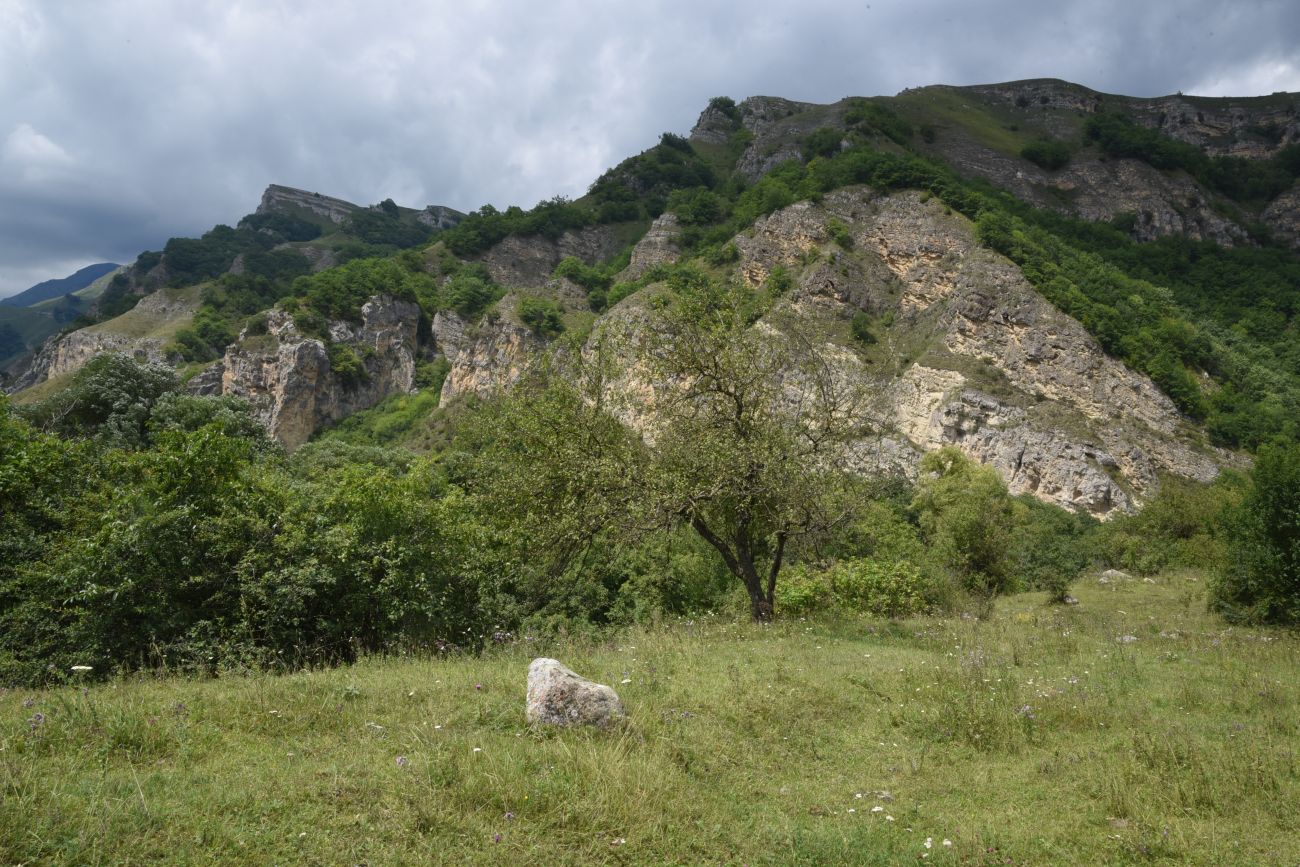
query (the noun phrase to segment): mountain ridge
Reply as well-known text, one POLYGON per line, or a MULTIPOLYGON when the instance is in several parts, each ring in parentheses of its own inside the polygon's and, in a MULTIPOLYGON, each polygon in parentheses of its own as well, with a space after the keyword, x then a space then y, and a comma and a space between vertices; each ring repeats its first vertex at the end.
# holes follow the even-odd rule
MULTIPOLYGON (((1294 254, 1286 254, 1290 155, 1300 140, 1293 95, 1238 99, 1114 97, 1054 79, 963 87, 935 86, 823 105, 768 97, 711 100, 688 137, 672 135, 605 172, 582 199, 545 201, 532 210, 487 208, 429 228, 429 240, 390 257, 407 288, 375 281, 376 267, 351 266, 352 313, 312 294, 334 284, 339 249, 308 238, 278 241, 277 251, 319 253, 302 278, 273 277, 281 288, 246 309, 221 299, 243 281, 253 253, 235 255, 227 272, 211 277, 191 325, 155 333, 176 335, 175 343, 116 341, 115 349, 184 366, 193 392, 245 396, 270 430, 291 448, 355 413, 434 383, 443 409, 470 395, 485 396, 516 378, 560 332, 598 328, 686 266, 789 296, 785 303, 820 323, 830 353, 873 381, 889 409, 872 421, 883 434, 870 446, 906 475, 924 450, 951 443, 997 469, 1014 490, 1101 516, 1133 508, 1157 490, 1162 472, 1203 480, 1242 459, 1214 444, 1248 445, 1280 430, 1298 391, 1291 372, 1276 395, 1244 393, 1271 362, 1225 328, 1240 311, 1220 319, 1195 296, 1144 281, 1142 258, 1235 249, 1247 264, 1278 257, 1275 309, 1295 309, 1294 254), (1113 385, 1091 395, 1093 375, 1113 385), (1060 160, 1034 150, 1054 142, 1060 160), (1234 173, 1264 186, 1233 185, 1234 173)), ((340 228, 367 214, 394 227, 419 223, 425 214, 387 202, 369 207, 273 184, 241 230, 290 233, 296 224, 254 219, 283 216, 340 228)), ((17 385, 34 386, 56 369, 66 377, 87 354, 54 346, 17 385)), ((166 252, 135 266, 126 280, 140 291, 177 282, 166 252)), ((1296 326, 1289 312, 1273 338, 1283 348, 1296 326)), ((93 345, 107 346, 115 325, 97 325, 93 345)), ((1157 281, 1189 279, 1176 270, 1151 275, 1157 281)))

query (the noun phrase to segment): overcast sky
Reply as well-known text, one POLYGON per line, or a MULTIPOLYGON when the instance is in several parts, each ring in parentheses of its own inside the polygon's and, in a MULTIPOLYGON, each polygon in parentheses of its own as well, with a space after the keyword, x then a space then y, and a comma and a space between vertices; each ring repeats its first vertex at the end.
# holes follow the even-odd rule
POLYGON ((328 0, 0 0, 0 297, 95 261, 128 262, 174 235, 193 235, 253 211, 266 184, 283 183, 367 204, 390 197, 405 205, 445 204, 466 211, 484 204, 530 206, 557 193, 577 197, 604 168, 655 143, 660 131, 688 132, 709 96, 766 94, 820 103, 935 83, 968 84, 1056 76, 1111 93, 1241 95, 1300 90, 1300 3, 1101 0, 962 0, 746 2, 458 0, 335 2, 328 0))

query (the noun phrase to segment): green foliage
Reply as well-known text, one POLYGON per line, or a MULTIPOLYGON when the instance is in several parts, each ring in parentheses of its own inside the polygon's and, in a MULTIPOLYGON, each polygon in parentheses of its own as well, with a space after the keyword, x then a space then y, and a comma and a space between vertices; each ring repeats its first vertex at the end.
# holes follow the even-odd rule
POLYGON ((1244 202, 1266 202, 1290 187, 1296 177, 1300 177, 1294 152, 1284 152, 1270 159, 1262 160, 1228 156, 1210 157, 1196 146, 1169 138, 1156 130, 1140 126, 1124 115, 1111 112, 1103 112, 1089 116, 1084 128, 1086 138, 1096 142, 1108 157, 1139 159, 1161 170, 1183 169, 1213 190, 1231 199, 1244 202))
POLYGON ((366 244, 383 248, 400 249, 416 247, 427 243, 433 232, 431 228, 415 220, 402 218, 396 206, 390 199, 385 201, 390 207, 367 208, 352 212, 343 222, 342 230, 366 244))
POLYGON ((155 403, 166 394, 175 391, 178 384, 174 370, 164 365, 139 363, 127 356, 116 353, 104 353, 94 357, 77 373, 68 387, 44 401, 22 408, 22 414, 36 426, 47 432, 67 436, 94 437, 108 444, 125 448, 137 448, 145 445, 149 438, 149 420, 155 403))
POLYGON ((315 239, 323 233, 320 225, 303 217, 280 212, 251 213, 242 219, 238 226, 270 234, 282 241, 291 242, 302 242, 315 239))
POLYGON ((468 320, 476 319, 486 308, 504 295, 504 290, 492 281, 484 267, 465 267, 453 275, 440 291, 441 305, 454 311, 462 317, 468 320))
POLYGON ((740 116, 739 108, 733 99, 727 96, 718 96, 710 99, 708 104, 709 108, 725 115, 734 121, 739 122, 740 116))
POLYGON ((1015 518, 1010 555, 1014 564, 1014 570, 1024 588, 1048 591, 1057 601, 1064 599, 1071 585, 1092 562, 1097 552, 1098 522, 1085 514, 1068 511, 1045 503, 1028 494, 1016 499, 1015 518))
POLYGON ((262 424, 255 418, 248 402, 232 395, 192 395, 174 391, 162 395, 153 403, 148 423, 151 438, 156 440, 159 436, 170 432, 193 433, 208 427, 227 437, 249 442, 260 451, 273 451, 275 447, 262 424))
POLYGON ((346 388, 354 388, 369 380, 369 374, 362 360, 348 344, 329 342, 326 347, 330 365, 330 371, 346 388))
POLYGON ((826 225, 827 231, 832 241, 845 250, 851 250, 854 245, 854 241, 847 225, 837 218, 832 217, 828 220, 826 225))
POLYGON ((568 256, 561 260, 552 275, 568 279, 586 290, 589 305, 593 311, 601 312, 614 303, 609 300, 609 292, 615 275, 625 268, 630 258, 630 252, 602 265, 588 266, 575 256, 568 256))
POLYGON ((508 236, 538 235, 555 240, 567 231, 583 228, 595 222, 595 215, 587 208, 575 204, 560 196, 541 202, 528 212, 514 205, 501 212, 489 204, 468 215, 454 227, 441 233, 440 238, 456 256, 467 257, 482 253, 508 236))
POLYGON ((667 209, 677 215, 681 223, 688 226, 697 226, 713 224, 721 220, 725 214, 725 203, 722 198, 704 186, 695 188, 674 190, 669 196, 667 202, 667 209))
POLYGON ((198 238, 171 238, 163 249, 162 260, 167 273, 168 284, 172 286, 184 286, 215 278, 229 270, 236 257, 242 254, 267 251, 278 242, 272 235, 247 228, 236 229, 223 225, 218 225, 198 238))
POLYGON ((609 222, 657 217, 665 209, 669 196, 675 191, 702 187, 711 190, 717 181, 712 170, 685 138, 665 134, 658 145, 631 158, 601 175, 589 188, 589 197, 596 207, 600 222, 609 222))
POLYGON ((1065 167, 1069 163, 1071 156, 1071 149, 1067 143, 1053 139, 1039 138, 1026 145, 1020 152, 1020 156, 1049 171, 1055 171, 1065 167))
POLYGON ((946 447, 926 455, 921 462, 922 477, 911 507, 916 514, 925 539, 937 560, 966 591, 983 595, 992 595, 1017 590, 1011 554, 1014 520, 1014 510, 1005 484, 995 470, 975 463, 954 447, 946 447))
POLYGON ((864 345, 876 344, 877 340, 872 330, 872 319, 866 312, 858 311, 854 315, 851 321, 851 332, 854 339, 864 345))
POLYGON ((863 134, 877 134, 882 135, 901 145, 906 145, 913 133, 911 125, 891 108, 883 104, 867 100, 860 99, 854 100, 844 117, 845 123, 863 134))
POLYGON ((553 338, 564 331, 563 308, 554 301, 532 297, 524 297, 519 300, 517 310, 520 320, 540 337, 553 338))
POLYGON ((1237 474, 1225 471, 1211 484, 1202 484, 1175 477, 1163 478, 1158 492, 1137 513, 1117 516, 1099 527, 1098 544, 1102 556, 1108 564, 1137 574, 1150 575, 1169 568, 1182 567, 1221 570, 1228 564, 1228 544, 1221 521, 1223 510, 1232 508, 1241 501, 1245 490, 1244 480, 1237 474))
POLYGON ((830 571, 829 576, 833 596, 840 605, 849 610, 881 617, 907 617, 921 612, 927 607, 928 583, 918 566, 906 561, 880 561, 868 559, 855 559, 838 562, 830 571))
POLYGON ((416 302, 432 297, 435 293, 433 278, 427 274, 411 271, 396 259, 359 259, 306 277, 299 277, 292 285, 293 293, 301 297, 305 307, 328 319, 340 319, 356 322, 361 322, 361 308, 371 296, 386 295, 402 300, 416 302))
POLYGON ((810 133, 804 140, 802 149, 804 160, 808 161, 816 157, 831 157, 840 150, 844 134, 842 130, 834 127, 822 127, 810 133))
POLYGON ((1222 612, 1231 618, 1256 623, 1279 623, 1293 626, 1300 625, 1300 444, 1266 444, 1258 452, 1253 474, 1253 483, 1241 503, 1227 513, 1229 555, 1214 584, 1212 602, 1222 612))

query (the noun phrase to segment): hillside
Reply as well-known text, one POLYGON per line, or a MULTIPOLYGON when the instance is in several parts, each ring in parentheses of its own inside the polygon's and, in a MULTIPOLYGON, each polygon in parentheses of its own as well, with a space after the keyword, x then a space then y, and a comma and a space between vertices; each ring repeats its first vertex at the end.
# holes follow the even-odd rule
POLYGON ((66 278, 46 281, 7 299, 0 300, 0 370, 38 348, 43 341, 74 323, 90 309, 94 301, 106 288, 110 279, 121 266, 106 264, 87 267, 66 278))
POLYGON ((23 307, 28 307, 69 294, 73 294, 85 289, 100 278, 121 267, 114 263, 99 263, 82 268, 68 277, 43 281, 21 292, 6 298, 0 299, 0 305, 23 307))
MULTIPOLYGON (((716 277, 761 287, 777 279, 790 307, 822 330, 829 350, 882 396, 870 419, 878 434, 861 445, 869 466, 913 475, 921 453, 947 443, 998 469, 1013 490, 1100 515, 1131 508, 1153 493, 1166 473, 1205 481, 1241 460, 1227 451, 1293 432, 1300 378, 1294 324, 1300 265, 1287 251, 1300 143, 1295 97, 1126 99, 1049 79, 969 88, 932 87, 820 106, 766 97, 713 100, 688 138, 671 136, 599 177, 583 200, 461 215, 439 208, 360 207, 328 196, 271 185, 254 215, 195 241, 173 240, 162 254, 145 254, 100 297, 107 314, 158 288, 205 280, 195 307, 161 305, 180 316, 163 341, 115 318, 46 346, 15 385, 21 389, 70 372, 106 348, 183 365, 192 390, 245 397, 274 435, 291 448, 359 411, 420 390, 420 369, 437 369, 438 399, 402 404, 401 439, 427 448, 450 403, 512 381, 558 334, 592 331, 693 259, 716 277), (342 261, 430 240, 435 242, 387 276, 342 261), (292 294, 321 320, 263 310, 292 294), (347 355, 361 365, 356 375, 332 371, 347 355), (340 292, 353 298, 340 306, 324 299, 340 292)), ((355 437, 369 422, 359 418, 339 432, 355 437)))

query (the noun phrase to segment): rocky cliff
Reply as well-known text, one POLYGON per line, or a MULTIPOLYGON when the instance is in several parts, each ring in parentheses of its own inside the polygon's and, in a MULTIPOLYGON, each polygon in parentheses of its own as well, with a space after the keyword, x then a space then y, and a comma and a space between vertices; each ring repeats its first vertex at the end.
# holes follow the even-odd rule
MULTIPOLYGON (((1300 95, 1286 94, 1240 99, 1209 99, 1179 95, 1148 99, 1113 96, 1058 80, 1046 79, 968 87, 933 86, 904 91, 893 99, 877 98, 876 103, 929 130, 915 145, 967 175, 985 178, 1033 205, 1096 221, 1131 215, 1135 239, 1146 241, 1169 235, 1183 235, 1227 245, 1250 243, 1244 223, 1254 218, 1300 246, 1295 227, 1300 220, 1296 194, 1284 194, 1258 211, 1227 206, 1185 173, 1160 171, 1133 159, 1107 160, 1086 149, 1079 150, 1066 168, 1049 172, 1020 156, 1020 146, 1035 136, 1077 142, 1085 116, 1101 110, 1122 111, 1138 123, 1200 148, 1211 156, 1228 155, 1260 160, 1300 141, 1300 95)), ((744 138, 736 170, 751 183, 783 161, 801 158, 803 141, 819 127, 848 128, 846 116, 857 100, 846 100, 830 105, 816 105, 769 97, 754 97, 742 101, 732 114, 712 105, 702 113, 690 137, 697 144, 718 146, 744 138)))
MULTIPOLYGON (((1153 383, 1105 354, 1082 326, 1044 301, 1012 263, 979 245, 969 222, 919 193, 881 195, 863 187, 830 193, 818 204, 803 202, 774 213, 734 239, 739 256, 734 275, 758 286, 779 266, 796 278, 780 314, 794 313, 827 337, 821 351, 847 381, 859 382, 870 395, 867 421, 874 432, 854 450, 863 471, 887 470, 915 477, 922 454, 950 443, 999 471, 1013 491, 1103 517, 1133 508, 1156 490, 1162 473, 1208 481, 1235 457, 1202 444, 1200 435, 1153 383), (879 341, 866 347, 846 337, 848 321, 859 311, 871 316, 879 341), (831 222, 848 229, 847 244, 832 241, 831 222)), ((442 390, 443 403, 467 394, 485 395, 516 380, 544 343, 507 315, 472 326, 444 312, 434 322, 435 341, 453 364, 442 390)), ((635 249, 624 278, 676 259, 674 218, 660 218, 635 249)), ((651 432, 656 384, 644 382, 630 369, 615 386, 623 392, 626 421, 651 432)), ((638 296, 632 296, 599 321, 634 331, 638 322, 638 296)))
POLYGON ((413 389, 417 348, 418 306, 386 296, 375 296, 362 307, 362 323, 332 322, 329 329, 331 342, 357 355, 365 373, 345 380, 332 368, 330 352, 324 340, 301 334, 290 315, 278 309, 267 314, 267 334, 253 336, 241 335, 241 341, 229 348, 216 370, 192 383, 193 390, 239 396, 248 400, 271 434, 292 450, 321 428, 374 405, 391 394, 409 392, 413 389))

